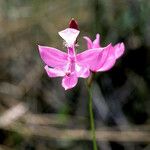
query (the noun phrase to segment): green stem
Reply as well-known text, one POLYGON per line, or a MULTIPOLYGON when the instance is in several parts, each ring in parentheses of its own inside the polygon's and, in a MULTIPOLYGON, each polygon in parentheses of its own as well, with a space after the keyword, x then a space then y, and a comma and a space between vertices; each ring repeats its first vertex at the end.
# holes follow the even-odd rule
POLYGON ((93 143, 93 150, 97 150, 96 137, 95 129, 94 120, 93 110, 92 95, 91 86, 93 78, 93 75, 92 78, 89 80, 92 81, 87 83, 87 87, 89 95, 89 107, 90 119, 90 123, 92 135, 93 143), (91 84, 88 84, 89 83, 91 84))

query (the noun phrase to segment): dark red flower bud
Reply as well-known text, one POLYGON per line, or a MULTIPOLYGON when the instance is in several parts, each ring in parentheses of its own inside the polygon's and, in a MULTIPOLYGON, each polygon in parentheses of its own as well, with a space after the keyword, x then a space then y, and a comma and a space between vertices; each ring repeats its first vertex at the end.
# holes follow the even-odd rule
POLYGON ((72 18, 69 23, 69 28, 73 28, 74 29, 79 30, 77 21, 73 18, 72 18))

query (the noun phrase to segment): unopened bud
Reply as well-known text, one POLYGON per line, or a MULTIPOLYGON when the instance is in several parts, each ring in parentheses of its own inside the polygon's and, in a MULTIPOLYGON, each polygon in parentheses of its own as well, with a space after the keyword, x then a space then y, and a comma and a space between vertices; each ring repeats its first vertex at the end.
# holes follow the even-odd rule
POLYGON ((77 21, 73 18, 72 18, 69 23, 69 28, 73 28, 74 29, 79 30, 77 21))

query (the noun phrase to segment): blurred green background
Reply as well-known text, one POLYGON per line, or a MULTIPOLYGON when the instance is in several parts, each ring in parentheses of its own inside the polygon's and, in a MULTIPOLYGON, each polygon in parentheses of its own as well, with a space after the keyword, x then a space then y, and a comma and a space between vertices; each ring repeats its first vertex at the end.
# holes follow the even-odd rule
POLYGON ((97 132, 97 143, 100 150, 150 150, 150 51, 150 1, 146 0, 51 0, 0 0, 0 96, 0 150, 92 150, 92 144, 89 132, 88 96, 84 80, 80 79, 78 84, 73 90, 65 91, 61 86, 61 79, 57 78, 53 79, 48 78, 43 67, 44 65, 40 58, 37 47, 37 44, 55 47, 65 51, 62 39, 59 37, 58 32, 68 27, 68 23, 71 18, 75 18, 78 22, 80 31, 78 51, 82 51, 87 47, 82 37, 86 35, 95 40, 96 33, 100 33, 102 46, 106 46, 110 41, 114 44, 121 41, 125 43, 126 50, 124 56, 119 59, 114 67, 109 71, 102 73, 97 73, 93 86, 93 107, 97 132))

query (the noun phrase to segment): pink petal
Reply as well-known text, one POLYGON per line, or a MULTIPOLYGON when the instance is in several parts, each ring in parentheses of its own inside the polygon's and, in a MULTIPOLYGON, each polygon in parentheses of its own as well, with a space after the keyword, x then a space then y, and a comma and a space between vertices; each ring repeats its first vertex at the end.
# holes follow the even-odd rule
POLYGON ((93 42, 93 48, 99 48, 100 46, 100 35, 98 34, 96 34, 96 38, 93 42))
POLYGON ((43 46, 38 46, 40 54, 42 59, 48 66, 53 67, 63 66, 67 63, 67 59, 68 55, 65 53, 55 48, 43 46))
POLYGON ((90 38, 86 36, 82 37, 85 39, 87 43, 87 47, 88 49, 92 49, 93 44, 90 38))
POLYGON ((114 65, 116 61, 115 54, 115 50, 113 46, 111 46, 109 50, 109 52, 106 58, 105 59, 104 63, 103 64, 97 71, 106 71, 112 68, 114 65))
POLYGON ((89 37, 85 36, 83 37, 87 42, 87 48, 89 49, 96 48, 100 48, 100 35, 98 34, 96 34, 96 38, 92 43, 92 41, 89 37))
POLYGON ((72 73, 69 75, 64 76, 63 80, 62 81, 62 85, 65 89, 66 90, 70 89, 76 86, 76 85, 78 81, 78 79, 76 73, 72 73))
POLYGON ((49 68, 46 64, 45 69, 49 77, 60 77, 65 75, 65 74, 62 70, 54 68, 49 68))
POLYGON ((111 46, 111 44, 106 47, 104 48, 99 48, 87 50, 77 55, 76 60, 77 58, 77 63, 78 63, 83 66, 85 66, 90 69, 90 70, 95 72, 102 66, 106 59, 110 48, 111 46))
POLYGON ((76 71, 77 77, 86 78, 90 76, 90 70, 86 67, 82 66, 78 64, 76 64, 75 69, 76 67, 76 71))
POLYGON ((123 55, 123 54, 125 50, 125 48, 124 43, 119 43, 114 46, 115 51, 115 55, 116 59, 123 55))
POLYGON ((103 49, 102 48, 99 48, 95 49, 85 50, 84 52, 77 54, 76 59, 78 64, 80 64, 84 66, 91 66, 95 61, 99 55, 101 52, 102 54, 103 49))
POLYGON ((65 41, 69 47, 73 45, 75 43, 76 39, 80 32, 81 31, 72 28, 68 28, 59 32, 58 33, 65 41))

